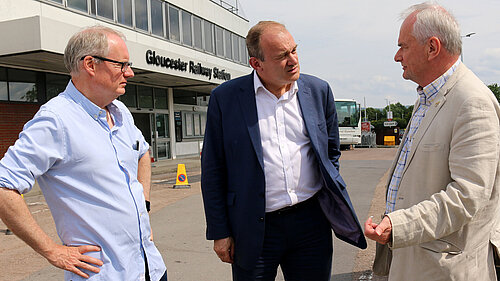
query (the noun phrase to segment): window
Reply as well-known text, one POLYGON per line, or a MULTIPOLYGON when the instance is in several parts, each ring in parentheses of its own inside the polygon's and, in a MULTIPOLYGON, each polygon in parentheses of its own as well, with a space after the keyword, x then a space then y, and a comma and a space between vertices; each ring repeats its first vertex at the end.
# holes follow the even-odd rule
POLYGON ((113 0, 96 0, 97 2, 97 15, 113 20, 113 0))
POLYGON ((204 21, 204 50, 208 51, 206 52, 214 53, 213 40, 213 24, 207 21, 204 21))
POLYGON ((231 59, 233 58, 232 51, 232 45, 231 34, 228 30, 224 30, 224 35, 225 53, 225 57, 229 59, 231 59))
MULTIPOLYGON (((87 0, 67 0, 67 6, 71 8, 77 9, 78 10, 86 12, 88 11, 87 4, 87 0)), ((93 0, 92 2, 94 2, 93 0)))
POLYGON ((13 101, 34 102, 38 102, 37 92, 36 77, 36 73, 32 71, 21 70, 15 69, 8 69, 8 77, 9 79, 8 84, 9 100, 13 101))
POLYGON ((145 31, 148 31, 148 17, 147 4, 147 0, 135 0, 135 17, 136 27, 145 31))
POLYGON ((7 75, 7 71, 5 68, 1 68, 0 66, 0 100, 8 100, 8 92, 7 75))
POLYGON ((167 93, 166 89, 159 88, 155 88, 154 90, 155 108, 160 109, 168 109, 167 97, 167 93))
POLYGON ((92 15, 96 15, 96 0, 91 0, 91 13, 92 15))
POLYGON ((215 39, 216 55, 220 56, 224 56, 224 48, 223 33, 223 29, 217 26, 215 28, 215 39))
POLYGON ((239 50, 240 49, 239 36, 233 33, 231 33, 232 41, 233 59, 238 62, 240 61, 240 57, 239 50))
POLYGON ((205 134, 206 120, 206 114, 201 114, 200 117, 201 135, 204 135, 205 134))
POLYGON ((244 64, 248 64, 248 57, 246 43, 245 38, 241 37, 240 38, 240 62, 244 64))
POLYGON ((157 144, 157 148, 158 158, 161 159, 166 158, 170 158, 170 147, 169 149, 170 142, 163 142, 157 144))
POLYGON ((159 36, 164 36, 163 19, 163 8, 162 1, 158 0, 151 0, 151 15, 152 33, 159 36))
POLYGON ((200 114, 196 113, 193 114, 194 126, 194 135, 196 136, 200 136, 201 134, 200 121, 200 114))
POLYGON ((188 13, 184 11, 182 11, 182 43, 187 45, 189 46, 193 46, 192 40, 191 21, 191 14, 188 13))
POLYGON ((168 121, 168 114, 156 114, 156 123, 157 137, 160 138, 169 138, 168 121))
POLYGON ((184 128, 185 136, 189 137, 194 135, 193 124, 193 115, 191 112, 187 112, 185 113, 184 114, 184 128))
POLYGON ((131 107, 135 108, 137 107, 136 96, 136 87, 135 85, 127 84, 125 88, 125 94, 121 95, 119 98, 119 100, 123 102, 127 107, 131 107))
POLYGON ((197 101, 196 96, 197 98, 197 93, 195 92, 177 89, 174 90, 174 95, 173 100, 174 98, 174 103, 178 104, 197 105, 197 101))
POLYGON ((130 26, 132 26, 132 0, 117 0, 117 12, 118 22, 125 25, 130 26))
POLYGON ((170 39, 175 41, 180 42, 180 31, 179 14, 179 10, 173 6, 169 6, 169 31, 170 39))
POLYGON ((46 73, 46 92, 47 100, 48 100, 56 96, 60 93, 64 91, 70 79, 70 77, 66 75, 62 75, 46 73))
POLYGON ((202 36, 202 21, 200 18, 193 16, 193 31, 194 43, 194 47, 201 49, 203 48, 202 43, 203 43, 202 36))
POLYGON ((205 130, 206 117, 206 113, 201 112, 182 111, 183 121, 183 138, 198 138, 203 137, 205 130))
POLYGON ((50 0, 57 3, 62 4, 62 0, 50 0))
POLYGON ((151 87, 141 86, 137 86, 137 93, 139 104, 138 108, 153 108, 153 92, 151 87))

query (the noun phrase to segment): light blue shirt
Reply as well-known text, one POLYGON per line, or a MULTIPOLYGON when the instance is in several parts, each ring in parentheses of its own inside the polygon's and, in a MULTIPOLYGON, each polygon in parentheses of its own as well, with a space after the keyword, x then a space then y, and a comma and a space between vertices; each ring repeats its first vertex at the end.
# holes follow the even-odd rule
POLYGON ((137 181, 138 161, 148 150, 149 146, 140 132, 134 125, 132 116, 123 103, 115 100, 107 107, 115 123, 114 127, 110 129, 106 119, 106 111, 95 105, 78 91, 70 81, 65 91, 42 106, 33 119, 26 124, 14 146, 10 147, 0 163, 0 186, 16 190, 23 194, 29 191, 37 179, 54 219, 58 234, 63 244, 70 246, 96 245, 102 248, 101 252, 90 252, 86 254, 104 261, 100 273, 85 272, 90 275, 90 279, 84 279, 73 273, 65 272, 65 280, 140 280, 144 280, 145 266, 143 253, 146 253, 152 281, 159 280, 166 270, 162 257, 150 238, 151 233, 149 218, 146 208, 142 185, 137 181))
POLYGON ((414 137, 424 117, 439 91, 444 85, 455 71, 460 63, 460 59, 456 61, 452 67, 445 72, 445 73, 423 88, 419 86, 417 89, 419 96, 419 103, 417 108, 415 111, 407 128, 408 132, 404 140, 403 145, 388 188, 386 203, 386 214, 394 211, 397 197, 397 195, 403 174, 404 169, 407 163, 407 158, 410 154, 414 137))

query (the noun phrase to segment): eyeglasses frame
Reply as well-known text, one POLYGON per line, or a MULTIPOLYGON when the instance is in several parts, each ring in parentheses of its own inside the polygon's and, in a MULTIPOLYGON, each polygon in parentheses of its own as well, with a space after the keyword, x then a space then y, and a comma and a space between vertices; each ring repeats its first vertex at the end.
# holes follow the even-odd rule
POLYGON ((106 61, 119 64, 121 65, 121 72, 124 73, 132 66, 132 62, 122 62, 114 60, 107 58, 94 55, 85 55, 79 60, 83 60, 86 58, 84 57, 90 56, 90 57, 104 61, 106 61))

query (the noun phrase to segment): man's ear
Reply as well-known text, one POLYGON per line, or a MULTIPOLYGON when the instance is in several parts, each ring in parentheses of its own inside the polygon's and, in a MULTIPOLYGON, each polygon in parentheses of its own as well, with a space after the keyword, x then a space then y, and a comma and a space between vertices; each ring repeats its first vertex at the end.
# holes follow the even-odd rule
POLYGON ((429 61, 434 59, 439 56, 439 55, 441 52, 442 45, 440 41, 437 37, 432 37, 428 39, 427 46, 427 53, 428 59, 429 61))
POLYGON ((93 57, 89 56, 86 56, 82 62, 82 70, 91 76, 95 76, 96 72, 95 66, 96 68, 96 63, 93 57))
POLYGON ((254 57, 250 57, 249 62, 250 66, 257 71, 258 70, 259 72, 262 68, 261 65, 261 61, 258 59, 254 57))

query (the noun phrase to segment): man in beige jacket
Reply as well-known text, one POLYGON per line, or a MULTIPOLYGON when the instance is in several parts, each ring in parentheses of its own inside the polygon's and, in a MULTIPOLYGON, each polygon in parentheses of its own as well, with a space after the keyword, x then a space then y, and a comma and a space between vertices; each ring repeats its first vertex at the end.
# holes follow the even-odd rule
POLYGON ((378 225, 369 218, 365 224, 365 236, 382 244, 387 244, 394 251, 388 280, 496 280, 493 253, 498 240, 494 238, 496 218, 499 212, 499 158, 500 108, 493 94, 459 59, 461 51, 461 38, 458 24, 453 16, 441 6, 428 2, 410 7, 404 14, 398 41, 399 48, 394 59, 403 66, 403 77, 418 84, 417 92, 420 96, 392 167, 387 188, 386 214, 378 225))

